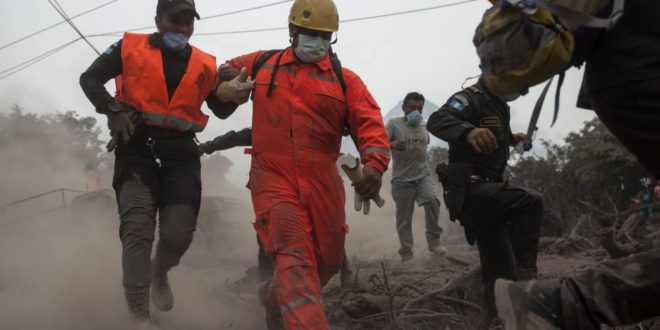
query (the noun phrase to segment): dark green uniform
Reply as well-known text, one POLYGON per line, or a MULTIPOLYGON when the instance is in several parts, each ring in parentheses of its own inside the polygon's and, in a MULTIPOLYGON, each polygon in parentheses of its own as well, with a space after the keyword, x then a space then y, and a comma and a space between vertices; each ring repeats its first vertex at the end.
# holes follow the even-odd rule
POLYGON ((479 250, 483 281, 486 288, 485 300, 488 308, 494 308, 492 287, 496 278, 519 279, 528 279, 536 277, 536 262, 543 205, 541 196, 537 191, 509 185, 502 179, 510 154, 509 148, 513 138, 510 128, 510 114, 508 105, 479 85, 475 85, 453 95, 445 105, 432 114, 427 124, 428 131, 435 136, 449 142, 449 186, 444 182, 446 204, 453 220, 458 219, 465 228, 468 241, 471 245, 476 241, 479 250), (476 128, 488 128, 496 136, 498 147, 491 153, 477 153, 466 140, 467 133, 476 128))

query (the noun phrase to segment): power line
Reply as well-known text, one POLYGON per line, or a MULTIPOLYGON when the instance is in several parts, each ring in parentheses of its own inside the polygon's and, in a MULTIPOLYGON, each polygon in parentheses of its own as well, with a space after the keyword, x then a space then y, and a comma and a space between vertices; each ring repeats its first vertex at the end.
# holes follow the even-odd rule
POLYGON ((81 38, 77 38, 53 49, 50 50, 30 59, 12 67, 4 70, 0 72, 0 80, 4 79, 29 67, 55 54, 82 39, 81 38))
MULTIPOLYGON (((257 10, 290 2, 294 0, 284 0, 270 3, 258 6, 241 9, 229 12, 222 13, 216 14, 209 16, 203 17, 199 20, 206 20, 220 17, 233 15, 246 12, 257 10)), ((157 27, 154 25, 150 25, 137 28, 127 29, 110 32, 92 35, 90 35, 94 37, 103 36, 116 36, 121 34, 127 31, 138 31, 151 29, 157 27)))
MULTIPOLYGON (((436 6, 417 9, 370 16, 356 18, 343 20, 340 20, 340 23, 346 23, 376 19, 409 14, 433 10, 460 5, 472 2, 479 1, 481 0, 465 0, 462 1, 446 4, 436 6)), ((226 35, 272 31, 289 29, 287 25, 282 27, 277 27, 253 29, 241 30, 227 31, 194 33, 197 36, 226 35)), ((104 36, 102 35, 94 35, 97 36, 104 36)))
POLYGON ((71 20, 57 0, 47 0, 48 2, 66 21, 84 41, 96 52, 96 54, 100 56, 101 54, 91 43, 85 36, 75 25, 71 20))
MULTIPOLYGON (((15 66, 0 72, 0 80, 4 79, 37 63, 48 57, 53 55, 83 38, 81 37, 50 50, 40 55, 15 66)), ((391 13, 364 17, 344 20, 339 22, 343 23, 368 20, 414 13, 454 6, 476 1, 478 0, 465 0, 463 1, 430 7, 412 10, 391 13)), ((273 27, 271 28, 267 28, 248 30, 226 31, 206 33, 197 33, 194 35, 218 35, 233 34, 248 33, 270 31, 287 29, 289 27, 273 27)), ((110 36, 114 33, 105 33, 107 34, 87 35, 84 37, 105 37, 110 36)), ((282 1, 261 6, 259 8, 265 7, 292 1, 292 0, 282 1)), ((240 11, 243 12, 254 9, 247 8, 240 11)), ((228 13, 218 15, 228 15, 228 13)), ((212 17, 218 17, 217 15, 212 17)))
MULTIPOLYGON (((4 45, 0 46, 0 51, 8 47, 26 40, 44 32, 67 22, 64 20, 34 32, 4 45)), ((120 0, 112 0, 90 9, 69 18, 72 20, 107 6, 120 0)))

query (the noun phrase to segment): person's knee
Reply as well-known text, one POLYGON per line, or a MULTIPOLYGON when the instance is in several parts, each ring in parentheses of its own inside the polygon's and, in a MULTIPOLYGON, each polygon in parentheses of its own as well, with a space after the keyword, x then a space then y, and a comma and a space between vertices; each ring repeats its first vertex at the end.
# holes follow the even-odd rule
POLYGON ((161 209, 160 239, 167 248, 173 250, 184 250, 189 246, 192 241, 196 225, 197 212, 193 205, 186 204, 167 205, 161 209))
POLYGON ((155 221, 152 216, 144 215, 140 215, 136 216, 130 217, 122 220, 119 230, 120 238, 125 249, 129 251, 146 248, 150 249, 154 239, 155 221))

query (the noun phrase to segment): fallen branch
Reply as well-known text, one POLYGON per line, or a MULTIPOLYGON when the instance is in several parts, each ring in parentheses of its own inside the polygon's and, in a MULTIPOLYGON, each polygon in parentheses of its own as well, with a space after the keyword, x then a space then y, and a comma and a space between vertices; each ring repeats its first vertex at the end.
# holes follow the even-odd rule
POLYGON ((448 297, 447 293, 452 290, 459 286, 465 286, 465 283, 458 283, 461 282, 465 282, 474 277, 478 277, 480 273, 480 267, 476 266, 468 271, 457 276, 448 281, 442 288, 429 292, 418 297, 410 300, 406 304, 403 308, 403 310, 413 309, 414 306, 421 303, 426 300, 434 297, 438 295, 448 297))

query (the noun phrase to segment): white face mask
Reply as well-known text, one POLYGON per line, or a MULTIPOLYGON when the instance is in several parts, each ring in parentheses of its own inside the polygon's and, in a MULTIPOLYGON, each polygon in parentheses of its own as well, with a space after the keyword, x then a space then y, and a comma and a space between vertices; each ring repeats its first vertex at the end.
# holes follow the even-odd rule
POLYGON ((319 61, 323 59, 327 56, 330 45, 329 41, 323 38, 318 36, 314 37, 303 34, 298 34, 298 44, 294 51, 297 57, 304 63, 314 63, 319 61))
POLYGON ((172 32, 163 33, 161 38, 166 47, 173 51, 177 52, 183 50, 188 43, 190 36, 184 33, 172 32))

